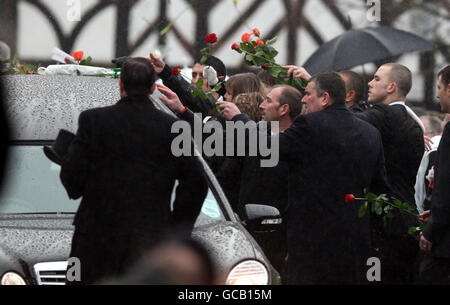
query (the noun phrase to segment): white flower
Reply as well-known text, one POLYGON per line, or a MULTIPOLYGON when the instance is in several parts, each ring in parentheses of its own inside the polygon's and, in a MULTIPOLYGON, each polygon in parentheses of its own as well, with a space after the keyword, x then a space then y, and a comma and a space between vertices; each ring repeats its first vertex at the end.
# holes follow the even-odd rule
POLYGON ((155 49, 151 54, 156 58, 161 58, 161 54, 162 55, 160 51, 157 49, 155 49))
POLYGON ((213 67, 209 66, 205 66, 203 72, 203 78, 207 79, 208 83, 209 86, 212 87, 216 85, 219 81, 217 77, 217 73, 213 67))

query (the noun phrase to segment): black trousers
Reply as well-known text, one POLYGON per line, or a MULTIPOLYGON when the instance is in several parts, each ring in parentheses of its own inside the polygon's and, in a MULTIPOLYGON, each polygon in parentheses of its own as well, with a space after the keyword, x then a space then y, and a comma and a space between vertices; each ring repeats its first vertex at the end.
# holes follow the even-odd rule
POLYGON ((420 275, 419 284, 432 285, 450 285, 450 259, 440 258, 433 257, 432 255, 427 255, 422 261, 420 268, 420 275))

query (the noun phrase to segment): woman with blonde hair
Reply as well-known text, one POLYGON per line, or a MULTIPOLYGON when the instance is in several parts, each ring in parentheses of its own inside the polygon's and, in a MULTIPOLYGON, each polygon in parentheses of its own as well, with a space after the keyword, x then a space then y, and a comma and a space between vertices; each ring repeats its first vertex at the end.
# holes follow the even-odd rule
POLYGON ((259 106, 265 98, 266 94, 265 88, 257 76, 252 73, 241 73, 233 76, 228 79, 225 86, 226 88, 225 100, 236 104, 242 113, 246 114, 253 120, 257 122, 261 120, 261 116, 259 106))

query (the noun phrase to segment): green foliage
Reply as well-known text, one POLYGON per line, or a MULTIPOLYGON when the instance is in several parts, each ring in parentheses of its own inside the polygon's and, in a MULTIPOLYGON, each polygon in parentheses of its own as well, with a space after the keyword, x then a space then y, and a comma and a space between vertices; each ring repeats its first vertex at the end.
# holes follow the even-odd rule
POLYGON ((0 59, 3 70, 1 71, 0 72, 8 74, 15 74, 19 75, 30 74, 37 74, 38 68, 39 70, 40 65, 33 65, 29 64, 21 63, 18 57, 18 56, 17 52, 12 59, 0 59))
POLYGON ((287 70, 280 65, 276 63, 275 58, 278 54, 278 52, 272 45, 277 41, 277 37, 268 40, 257 37, 259 39, 263 41, 264 45, 258 44, 255 40, 248 42, 241 42, 238 49, 234 49, 239 53, 244 53, 244 61, 250 66, 260 67, 268 71, 272 76, 276 78, 278 84, 286 84, 298 88, 306 88, 308 82, 305 80, 297 78, 287 77, 287 70))
POLYGON ((383 226, 387 226, 389 221, 395 218, 395 214, 394 211, 397 210, 401 213, 415 217, 419 226, 409 228, 408 233, 411 234, 416 234, 423 231, 425 225, 419 221, 419 216, 416 212, 416 208, 406 202, 402 202, 402 201, 395 198, 390 198, 385 194, 378 195, 368 192, 364 189, 365 198, 356 198, 355 200, 365 201, 366 202, 359 207, 358 215, 360 218, 364 217, 369 209, 371 213, 382 217, 383 226))
POLYGON ((92 59, 92 57, 91 56, 87 57, 87 58, 80 61, 79 65, 81 65, 90 66, 92 59))

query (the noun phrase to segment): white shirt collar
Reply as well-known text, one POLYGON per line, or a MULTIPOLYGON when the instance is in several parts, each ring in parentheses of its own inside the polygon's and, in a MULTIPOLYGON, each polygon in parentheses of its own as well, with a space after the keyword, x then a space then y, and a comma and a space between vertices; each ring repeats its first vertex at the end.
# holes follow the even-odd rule
POLYGON ((391 106, 396 105, 401 105, 405 106, 405 102, 403 101, 395 101, 397 102, 393 102, 387 105, 391 106))

